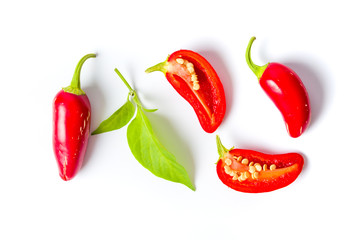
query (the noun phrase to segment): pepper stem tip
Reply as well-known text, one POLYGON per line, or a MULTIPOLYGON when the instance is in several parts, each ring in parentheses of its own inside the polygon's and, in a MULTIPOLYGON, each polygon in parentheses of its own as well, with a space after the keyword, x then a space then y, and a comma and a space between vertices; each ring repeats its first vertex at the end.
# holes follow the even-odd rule
POLYGON ((220 158, 221 158, 232 149, 234 148, 229 149, 225 148, 222 143, 220 139, 219 135, 216 135, 216 140, 218 153, 220 158))
POLYGON ((256 38, 254 35, 250 40, 247 47, 245 57, 246 57, 246 61, 249 67, 254 73, 257 77, 259 81, 268 65, 269 63, 266 64, 262 66, 257 66, 259 65, 254 64, 251 58, 251 48, 253 43, 256 38))
POLYGON ((162 62, 155 65, 146 69, 145 71, 146 73, 150 73, 156 71, 160 71, 164 73, 165 74, 167 70, 166 65, 167 65, 167 61, 163 62, 162 62))

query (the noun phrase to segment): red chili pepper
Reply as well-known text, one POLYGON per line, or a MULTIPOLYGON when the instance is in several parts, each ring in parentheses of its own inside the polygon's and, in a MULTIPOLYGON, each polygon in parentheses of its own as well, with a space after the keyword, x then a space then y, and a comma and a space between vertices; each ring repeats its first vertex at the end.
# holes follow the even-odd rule
POLYGON ((222 144, 218 136, 217 137, 217 144, 218 152, 220 157, 217 164, 217 173, 219 178, 224 184, 233 189, 241 192, 252 193, 257 193, 273 191, 284 187, 292 183, 298 177, 302 170, 304 163, 303 157, 297 153, 291 153, 275 155, 266 154, 252 150, 238 149, 231 148, 230 150, 225 148, 222 144))
POLYGON ((95 54, 87 54, 79 62, 76 67, 73 78, 70 85, 58 92, 53 101, 53 148, 58 165, 60 177, 66 181, 72 179, 80 169, 82 165, 87 147, 90 130, 91 108, 89 100, 86 94, 80 87, 80 74, 83 63, 89 58, 95 57, 95 54))
POLYGON ((310 122, 311 112, 308 94, 299 76, 292 70, 286 66, 278 63, 268 63, 263 66, 258 66, 253 63, 250 56, 250 49, 256 37, 252 37, 249 42, 246 52, 246 60, 248 65, 258 78, 261 86, 266 93, 272 100, 283 116, 289 136, 296 138, 300 136, 307 128, 310 122))
POLYGON ((226 101, 223 86, 216 72, 209 62, 203 57, 197 53, 189 50, 179 50, 170 55, 167 60, 147 69, 146 72, 160 71, 164 73, 167 79, 173 87, 184 99, 190 103, 194 110, 204 131, 211 133, 217 129, 221 123, 224 117, 226 109, 226 101))

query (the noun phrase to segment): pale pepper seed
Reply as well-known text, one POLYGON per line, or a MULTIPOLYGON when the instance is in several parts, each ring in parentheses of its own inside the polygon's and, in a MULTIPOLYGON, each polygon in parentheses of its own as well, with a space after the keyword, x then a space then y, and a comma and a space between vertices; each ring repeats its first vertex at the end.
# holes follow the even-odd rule
POLYGON ((242 162, 241 163, 245 165, 248 165, 249 161, 247 158, 242 159, 242 162))
POLYGON ((263 170, 266 171, 267 169, 267 164, 264 164, 263 166, 263 170))
POLYGON ((232 164, 232 160, 228 158, 226 159, 225 160, 225 164, 229 166, 232 164))
POLYGON ((258 163, 257 163, 253 166, 255 166, 255 169, 259 172, 262 170, 262 166, 258 163))
POLYGON ((275 170, 276 169, 276 165, 274 164, 273 163, 270 167, 270 170, 275 170))
POLYGON ((177 57, 176 62, 182 65, 183 63, 184 65, 184 60, 182 58, 178 58, 177 57))

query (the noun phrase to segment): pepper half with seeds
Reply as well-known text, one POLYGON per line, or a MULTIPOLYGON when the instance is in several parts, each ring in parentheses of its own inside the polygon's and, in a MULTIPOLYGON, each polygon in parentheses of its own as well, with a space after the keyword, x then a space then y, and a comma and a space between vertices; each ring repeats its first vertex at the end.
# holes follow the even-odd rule
POLYGON ((211 133, 217 129, 223 120, 226 109, 226 100, 223 85, 215 70, 207 60, 198 53, 188 50, 179 50, 170 55, 167 60, 147 69, 146 72, 148 73, 156 71, 160 71, 164 73, 167 79, 173 87, 193 108, 204 131, 211 133))
POLYGON ((219 178, 224 184, 233 189, 241 192, 252 193, 270 192, 287 186, 296 180, 303 168, 304 162, 302 155, 295 153, 291 153, 272 155, 251 150, 241 149, 226 149, 222 144, 218 135, 217 136, 217 147, 219 155, 219 159, 217 163, 217 173, 219 178))

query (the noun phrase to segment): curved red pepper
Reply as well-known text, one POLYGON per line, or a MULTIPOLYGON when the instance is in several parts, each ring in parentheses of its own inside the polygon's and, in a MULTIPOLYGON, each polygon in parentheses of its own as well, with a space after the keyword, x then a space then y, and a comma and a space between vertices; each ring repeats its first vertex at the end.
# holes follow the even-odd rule
POLYGON ((252 37, 248 45, 246 53, 246 59, 249 66, 256 75, 262 88, 271 99, 282 114, 286 125, 287 130, 290 136, 296 138, 300 136, 307 128, 310 122, 311 114, 310 104, 307 91, 298 75, 288 67, 278 63, 269 63, 263 66, 258 66, 253 63, 250 56, 250 49, 256 37, 252 37))
POLYGON ((220 158, 219 159, 217 165, 217 173, 219 178, 224 184, 233 189, 241 192, 252 193, 257 193, 273 191, 284 187, 294 182, 301 172, 304 164, 304 159, 299 153, 291 153, 274 155, 266 154, 252 150, 238 149, 226 149, 222 144, 218 136, 217 137, 217 145, 220 158))
POLYGON ((226 109, 226 101, 223 86, 216 72, 208 61, 203 57, 197 53, 189 50, 179 50, 170 55, 167 60, 147 69, 146 72, 161 71, 164 73, 167 79, 173 87, 184 99, 190 103, 194 110, 204 131, 211 133, 217 129, 221 123, 224 117, 226 109))
POLYGON ((77 66, 70 86, 67 87, 58 92, 53 101, 53 148, 59 170, 60 177, 66 181, 72 179, 80 169, 82 165, 87 147, 90 130, 91 110, 89 99, 80 87, 80 74, 83 63, 89 58, 95 57, 95 54, 88 54, 80 60, 77 66))

